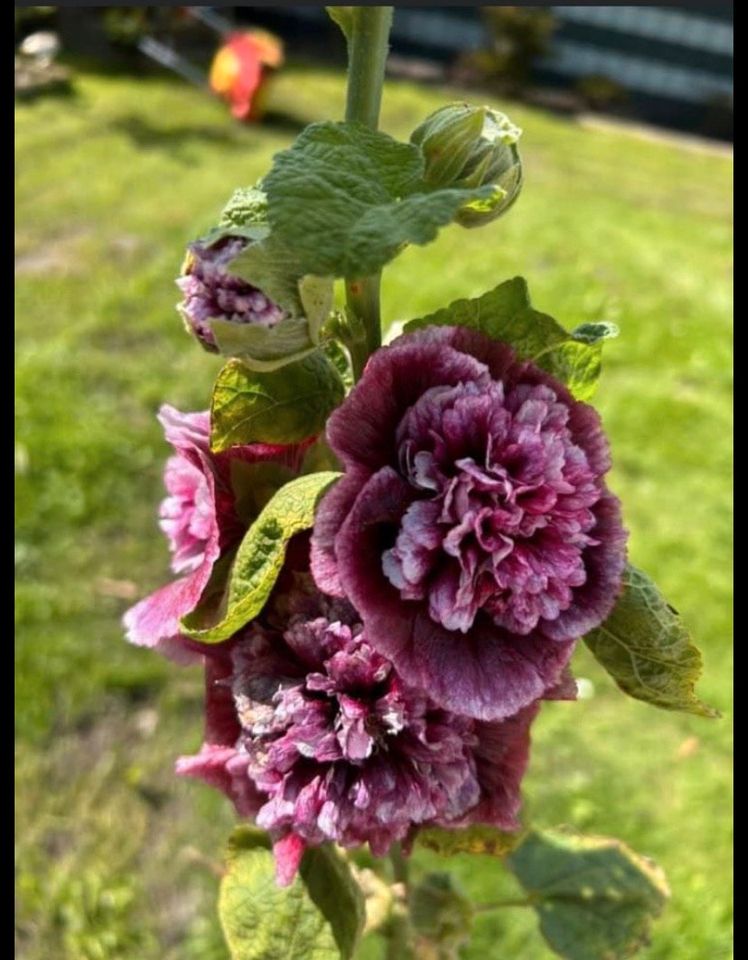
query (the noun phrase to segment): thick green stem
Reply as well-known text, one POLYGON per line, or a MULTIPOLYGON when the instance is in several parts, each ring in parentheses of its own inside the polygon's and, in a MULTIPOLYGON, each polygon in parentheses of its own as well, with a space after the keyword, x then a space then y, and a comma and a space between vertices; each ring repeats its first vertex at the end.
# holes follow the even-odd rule
POLYGON ((351 30, 348 43, 349 59, 346 113, 346 121, 357 121, 373 129, 378 126, 386 59, 388 52, 388 40, 392 19, 393 7, 379 6, 375 7, 361 7, 354 10, 351 30))
MULTIPOLYGON (((359 122, 374 130, 378 125, 389 36, 393 7, 362 7, 354 9, 348 42, 349 62, 346 110, 345 119, 350 122, 359 122)), ((367 277, 346 279, 346 298, 348 311, 365 329, 365 338, 351 350, 355 380, 359 378, 367 357, 381 345, 380 288, 381 272, 367 277)))

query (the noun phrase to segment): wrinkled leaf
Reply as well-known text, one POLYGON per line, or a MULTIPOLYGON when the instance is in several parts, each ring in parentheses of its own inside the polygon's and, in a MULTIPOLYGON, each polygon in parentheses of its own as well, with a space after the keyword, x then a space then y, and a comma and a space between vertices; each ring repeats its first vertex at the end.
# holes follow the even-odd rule
POLYGON ((348 960, 354 956, 364 922, 363 896, 353 880, 346 862, 331 848, 326 846, 307 850, 302 861, 299 874, 290 887, 282 888, 276 885, 274 860, 267 835, 253 828, 241 827, 234 831, 229 843, 227 870, 222 880, 219 897, 220 922, 233 960, 348 960))
POLYGON ((677 613, 667 603, 651 580, 641 571, 629 565, 625 574, 623 592, 611 614, 603 624, 584 638, 586 644, 622 690, 630 696, 664 709, 678 710, 708 717, 718 716, 717 712, 700 701, 695 694, 695 685, 701 674, 702 664, 700 651, 690 642, 689 634, 677 613))
POLYGON ((424 163, 420 150, 412 144, 400 142, 360 124, 323 122, 307 127, 290 148, 277 154, 263 185, 267 193, 272 234, 267 243, 277 243, 295 251, 301 265, 301 273, 337 277, 359 277, 375 273, 409 243, 424 244, 434 239, 440 227, 450 223, 461 206, 466 202, 491 196, 491 188, 429 190, 423 181, 424 163))
POLYGON ((337 472, 327 471, 301 476, 286 484, 273 495, 245 535, 235 557, 228 579, 228 585, 219 604, 201 605, 180 621, 184 632, 195 639, 207 643, 216 643, 227 639, 261 612, 283 567, 287 545, 292 536, 312 526, 318 501, 333 481, 341 475, 337 472))
POLYGON ((220 221, 220 226, 243 227, 249 224, 267 223, 267 198, 263 190, 256 186, 236 189, 222 211, 220 221))
POLYGON ((647 943, 652 920, 660 914, 670 894, 662 870, 650 861, 636 854, 619 841, 605 838, 584 837, 560 831, 532 831, 508 859, 508 864, 525 890, 539 917, 541 932, 553 950, 568 960, 621 960, 630 956, 647 943))
POLYGON ((578 399, 586 401, 592 397, 600 373, 602 340, 618 334, 614 324, 585 324, 570 332, 566 330, 553 318, 532 308, 526 282, 522 277, 514 277, 478 298, 458 300, 428 316, 412 320, 405 325, 405 333, 432 325, 463 326, 478 330, 494 339, 510 344, 521 358, 532 360, 567 385, 571 393, 578 399))
POLYGON ((521 839, 521 834, 513 834, 505 833, 493 827, 482 825, 473 825, 468 827, 456 829, 448 829, 437 827, 430 827, 419 830, 416 836, 416 845, 430 849, 444 856, 450 856, 463 853, 474 854, 482 854, 499 857, 505 857, 515 848, 521 839))
POLYGON ((257 443, 285 444, 296 443, 323 431, 328 414, 343 400, 344 386, 337 371, 321 350, 274 371, 255 371, 238 359, 231 360, 221 369, 214 387, 211 405, 211 447, 214 452, 220 452, 234 445, 257 443))

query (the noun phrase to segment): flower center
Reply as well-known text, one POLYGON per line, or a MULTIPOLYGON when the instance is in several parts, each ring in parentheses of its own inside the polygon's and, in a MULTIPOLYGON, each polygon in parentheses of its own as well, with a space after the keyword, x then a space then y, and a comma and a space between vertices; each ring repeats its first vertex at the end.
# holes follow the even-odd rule
POLYGON ((569 410, 548 386, 523 384, 506 392, 500 382, 485 386, 471 383, 428 390, 402 419, 398 435, 401 473, 413 487, 414 500, 404 514, 394 547, 384 553, 383 570, 404 599, 428 599, 430 616, 449 630, 468 631, 481 610, 497 625, 517 634, 529 634, 542 618, 553 620, 572 603, 572 591, 587 580, 582 551, 596 542, 588 533, 596 523, 591 508, 600 497, 599 483, 582 450, 573 442, 568 425, 569 410))

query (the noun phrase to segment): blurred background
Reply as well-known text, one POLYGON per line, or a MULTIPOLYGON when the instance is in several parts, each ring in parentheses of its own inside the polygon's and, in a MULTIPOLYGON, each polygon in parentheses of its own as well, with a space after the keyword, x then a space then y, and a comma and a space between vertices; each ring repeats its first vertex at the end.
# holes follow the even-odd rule
MULTIPOLYGON (((119 618, 130 604, 168 579, 168 551, 155 521, 167 448, 154 415, 161 402, 204 410, 220 363, 188 339, 174 307, 185 244, 211 227, 234 186, 252 184, 308 122, 343 116, 345 44, 319 6, 220 8, 16 8, 16 338, 17 350, 16 515, 16 953, 28 960, 227 960, 213 906, 224 841, 235 819, 227 801, 203 786, 173 778, 173 760, 201 744, 202 680, 198 670, 177 667, 124 642, 119 618), (233 29, 254 30, 251 47, 216 57, 233 29), (236 74, 258 63, 250 93, 237 91, 236 74)), ((731 951, 732 14, 708 4, 685 7, 396 8, 381 127, 401 139, 445 100, 464 99, 496 105, 523 129, 524 191, 508 217, 477 231, 448 227, 431 247, 407 249, 385 272, 383 298, 387 325, 484 291, 518 272, 527 278, 535 305, 567 326, 594 320, 615 320, 622 336, 607 344, 597 402, 613 447, 612 488, 623 498, 632 560, 652 575, 691 628, 706 661, 699 693, 724 714, 717 722, 662 712, 625 698, 583 649, 574 658, 583 696, 576 704, 548 703, 538 720, 526 790, 526 816, 544 827, 566 823, 586 832, 618 837, 665 867, 673 898, 642 957, 646 960, 728 960, 731 951)), ((467 958, 550 960, 529 913, 518 909, 479 917, 467 958)), ((512 896, 512 880, 491 860, 457 858, 451 866, 478 900, 512 896)), ((419 854, 415 871, 433 868, 437 858, 419 854)), ((363 956, 379 957, 380 945, 372 939, 363 956)))

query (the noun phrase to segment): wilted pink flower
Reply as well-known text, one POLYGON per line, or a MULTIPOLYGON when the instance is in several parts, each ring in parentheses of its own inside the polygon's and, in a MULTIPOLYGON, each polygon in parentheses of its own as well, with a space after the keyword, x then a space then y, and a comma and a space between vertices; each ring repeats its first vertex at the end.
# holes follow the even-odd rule
MULTIPOLYGON (((528 760, 530 724, 538 708, 535 703, 504 722, 480 722, 438 708, 427 695, 404 683, 388 660, 372 648, 355 611, 346 600, 322 597, 307 584, 279 597, 270 611, 222 647, 208 652, 206 743, 198 756, 179 760, 177 772, 198 777, 226 791, 242 815, 255 816, 258 825, 269 830, 274 841, 280 883, 292 881, 305 846, 332 840, 346 847, 368 843, 375 855, 383 855, 394 841, 407 840, 419 825, 461 826, 473 822, 489 823, 508 831, 518 828, 519 788, 528 760)), ((569 688, 553 695, 569 696, 569 688)))
POLYGON ((271 328, 286 316, 285 311, 252 285, 228 272, 228 264, 251 242, 241 236, 226 236, 212 243, 198 241, 190 245, 186 273, 176 281, 183 294, 183 299, 178 308, 186 324, 205 348, 212 352, 217 352, 216 342, 208 320, 220 319, 239 324, 252 324, 271 328))
POLYGON ((361 615, 369 645, 391 659, 406 682, 426 691, 442 707, 484 720, 510 716, 539 697, 557 682, 578 638, 601 623, 612 608, 620 588, 626 543, 618 500, 607 490, 603 478, 610 466, 607 444, 595 409, 574 399, 564 386, 534 364, 518 360, 510 347, 469 329, 441 327, 406 335, 372 356, 358 385, 328 421, 328 442, 345 467, 345 475, 321 502, 314 533, 312 571, 323 592, 347 596, 361 615))
POLYGON ((210 451, 210 425, 208 412, 185 414, 168 405, 162 405, 158 416, 167 438, 177 453, 167 461, 164 479, 168 495, 160 507, 160 524, 167 536, 172 553, 172 570, 187 575, 163 587, 131 608, 124 616, 128 639, 135 644, 157 647, 178 659, 194 659, 195 654, 191 645, 183 643, 178 620, 195 608, 208 582, 215 563, 221 554, 235 545, 246 530, 246 525, 236 513, 236 497, 232 483, 231 465, 238 460, 249 464, 264 461, 275 461, 297 470, 308 443, 290 446, 256 444, 233 447, 217 455, 210 451))

